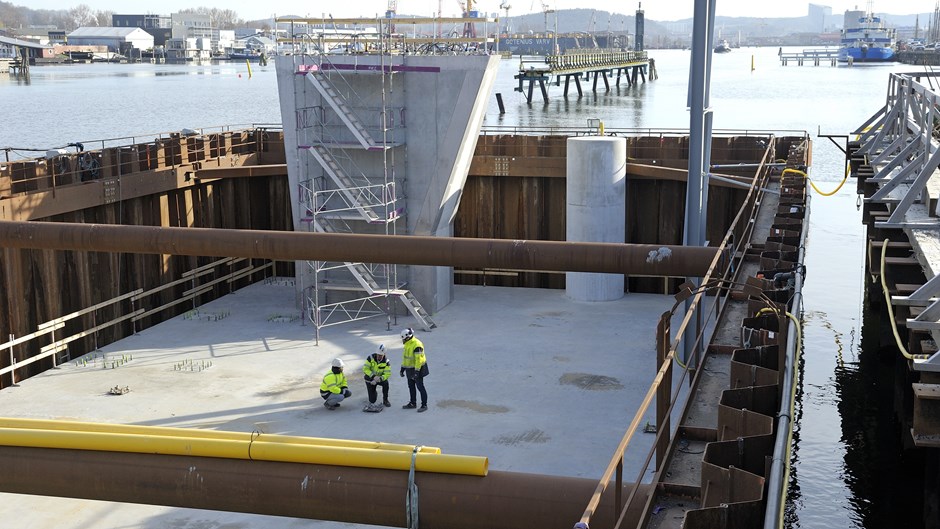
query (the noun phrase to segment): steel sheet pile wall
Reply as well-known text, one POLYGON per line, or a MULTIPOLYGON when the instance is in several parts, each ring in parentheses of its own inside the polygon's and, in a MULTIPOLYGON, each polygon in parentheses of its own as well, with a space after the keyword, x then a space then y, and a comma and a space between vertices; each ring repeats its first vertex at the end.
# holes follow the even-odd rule
MULTIPOLYGON (((566 143, 570 135, 541 135, 482 134, 479 139, 454 225, 454 235, 460 237, 499 238, 539 240, 564 240, 566 233, 566 143)), ((685 195, 685 181, 649 178, 632 174, 628 166, 625 243, 682 244, 685 195)), ((684 168, 688 157, 688 140, 686 136, 656 134, 645 136, 627 136, 627 163, 669 168, 684 168)), ((534 273, 515 271, 474 271, 457 269, 454 280, 459 284, 482 284, 544 288, 565 288, 564 274, 534 273)), ((746 194, 746 189, 712 186, 710 190, 707 233, 710 240, 719 241, 730 225, 746 194)), ((715 137, 713 148, 713 164, 752 163, 760 161, 769 141, 766 136, 715 137)), ((629 277, 627 290, 633 292, 672 293, 683 279, 629 277)), ((753 168, 724 173, 751 177, 753 168)))
MULTIPOLYGON (((702 461, 700 509, 688 511, 683 525, 686 529, 755 528, 763 527, 767 502, 767 485, 771 480, 773 461, 778 458, 790 458, 788 454, 775 454, 779 436, 788 436, 792 418, 786 417, 788 428, 781 430, 778 423, 782 403, 788 407, 793 398, 786 378, 795 374, 793 349, 796 336, 789 336, 787 313, 798 313, 799 308, 793 305, 799 289, 798 277, 803 275, 800 250, 805 233, 804 227, 807 201, 806 179, 792 172, 783 176, 780 183, 780 202, 766 243, 760 249, 759 272, 746 280, 751 287, 759 288, 766 299, 750 296, 746 316, 741 323, 743 345, 731 351, 730 388, 722 392, 719 404, 716 441, 707 443, 702 461)), ((789 167, 805 167, 802 149, 794 149, 788 162, 789 167)), ((777 462, 785 465, 786 459, 777 462)))
MULTIPOLYGON (((0 220, 22 220, 151 226, 214 227, 290 230, 286 177, 201 180, 194 178, 194 171, 209 167, 225 167, 269 161, 283 163, 283 142, 279 132, 234 131, 194 136, 172 135, 151 142, 0 164, 0 220)), ((198 257, 65 251, 1 249, 0 260, 0 343, 32 333, 43 323, 139 289, 147 290, 181 278, 182 273, 216 260, 198 257)), ((131 313, 135 307, 129 298, 67 321, 55 339, 73 335, 131 313)), ((57 354, 60 362, 134 333, 134 324, 129 319, 70 342, 68 349, 57 354)), ((19 363, 34 356, 54 339, 48 334, 12 348, 12 357, 19 363)), ((144 301, 149 309, 177 299, 195 283, 187 282, 154 294, 144 301)), ((135 326, 139 330, 192 308, 192 304, 182 303, 140 320, 135 326)), ((199 299, 203 303, 248 283, 248 277, 231 284, 220 283, 199 299)), ((17 381, 54 366, 51 357, 16 370, 17 381)), ((0 369, 11 366, 11 355, 6 350, 0 357, 0 369)), ((0 389, 13 382, 9 373, 0 377, 0 389)))

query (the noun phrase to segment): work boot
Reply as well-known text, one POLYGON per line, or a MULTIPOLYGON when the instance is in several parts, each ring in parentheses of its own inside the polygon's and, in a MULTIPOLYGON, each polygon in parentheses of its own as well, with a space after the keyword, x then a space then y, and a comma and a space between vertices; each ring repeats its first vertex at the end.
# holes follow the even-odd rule
POLYGON ((417 407, 415 402, 410 402, 405 405, 402 406, 403 409, 414 409, 417 407))
POLYGON ((420 408, 417 409, 418 413, 424 412, 428 410, 428 409, 427 405, 423 404, 422 404, 420 408))
POLYGON ((391 407, 391 404, 389 400, 388 399, 384 399, 383 404, 386 407, 391 407))

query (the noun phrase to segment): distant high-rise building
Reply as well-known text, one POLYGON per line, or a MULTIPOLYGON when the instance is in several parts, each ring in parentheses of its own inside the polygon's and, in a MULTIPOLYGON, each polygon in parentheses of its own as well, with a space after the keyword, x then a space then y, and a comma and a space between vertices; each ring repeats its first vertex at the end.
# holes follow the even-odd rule
POLYGON ((809 30, 813 31, 824 32, 829 28, 826 27, 827 21, 832 15, 832 8, 829 6, 809 3, 808 7, 809 30))

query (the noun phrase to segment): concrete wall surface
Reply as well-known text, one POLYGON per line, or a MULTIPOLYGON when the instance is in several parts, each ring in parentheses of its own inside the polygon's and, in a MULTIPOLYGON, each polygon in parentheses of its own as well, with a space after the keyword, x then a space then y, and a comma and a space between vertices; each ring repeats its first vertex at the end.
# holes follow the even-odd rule
MULTIPOLYGON (((452 236, 452 226, 484 116, 487 98, 492 89, 499 62, 499 56, 411 56, 397 57, 362 55, 336 56, 297 56, 276 57, 276 65, 295 230, 314 229, 303 219, 310 216, 299 208, 303 180, 325 189, 336 187, 313 157, 297 146, 325 143, 346 145, 337 154, 352 179, 362 185, 393 183, 402 215, 394 230, 397 234, 452 236), (309 64, 319 68, 375 141, 388 149, 366 149, 357 144, 355 136, 321 95, 304 76, 295 73, 309 64)), ((423 306, 432 314, 452 301, 452 269, 445 267, 402 267, 398 273, 423 306)), ((374 233, 377 227, 363 222, 347 224, 353 232, 374 233)), ((311 278, 299 278, 298 284, 311 284, 311 278)), ((305 266, 297 266, 298 274, 304 274, 305 266)))

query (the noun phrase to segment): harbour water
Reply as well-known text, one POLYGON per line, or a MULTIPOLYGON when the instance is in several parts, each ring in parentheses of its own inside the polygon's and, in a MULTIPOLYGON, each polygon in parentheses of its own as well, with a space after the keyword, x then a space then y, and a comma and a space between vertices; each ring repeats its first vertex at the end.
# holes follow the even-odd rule
MULTIPOLYGON (((852 181, 831 197, 813 196, 806 265, 809 270, 804 288, 804 350, 788 519, 788 527, 864 528, 919 527, 921 506, 912 498, 919 484, 901 477, 909 461, 901 461, 891 414, 890 393, 880 393, 875 386, 891 383, 891 372, 877 347, 877 329, 864 328, 863 291, 867 277, 863 271, 865 239, 852 181)), ((6 102, 4 126, 0 128, 0 147, 47 149, 78 141, 96 149, 95 139, 135 136, 141 140, 152 139, 157 132, 231 124, 276 123, 280 122, 274 67, 253 65, 250 78, 245 64, 203 65, 93 65, 33 67, 29 83, 0 74, 0 101, 6 102)), ((715 128, 742 130, 806 130, 814 137, 813 165, 809 175, 826 192, 837 187, 845 172, 843 152, 816 133, 847 134, 883 105, 889 72, 911 69, 903 65, 857 65, 853 67, 779 66, 776 49, 742 49, 714 56, 711 97, 715 128)), ((584 127, 590 118, 601 118, 607 127, 688 128, 686 101, 689 51, 652 51, 660 77, 657 81, 577 98, 562 98, 562 88, 551 86, 547 105, 537 99, 529 106, 522 95, 513 91, 518 59, 504 60, 495 89, 506 102, 506 113, 501 116, 493 96, 484 125, 508 127, 584 127)), ((32 156, 37 153, 19 150, 12 155, 32 156)))

